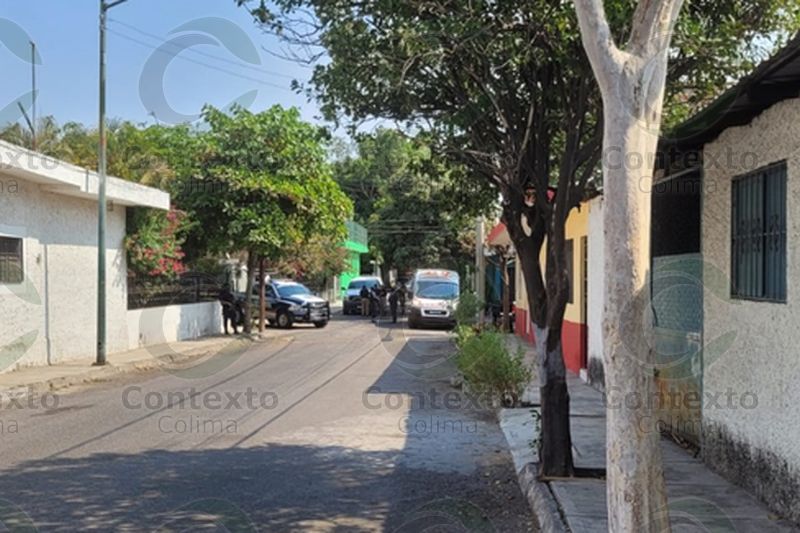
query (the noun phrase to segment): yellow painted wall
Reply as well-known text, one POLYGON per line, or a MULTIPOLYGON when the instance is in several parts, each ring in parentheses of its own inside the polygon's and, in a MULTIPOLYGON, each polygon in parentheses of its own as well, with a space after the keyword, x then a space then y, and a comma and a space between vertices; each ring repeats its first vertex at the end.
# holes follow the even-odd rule
MULTIPOLYGON (((586 296, 583 283, 584 271, 583 254, 588 238, 584 240, 582 237, 588 237, 588 221, 589 208, 587 202, 582 202, 579 209, 574 209, 568 217, 566 227, 566 236, 567 240, 573 239, 573 265, 572 269, 573 275, 573 302, 567 305, 565 320, 575 323, 586 323, 583 303, 586 296)), ((519 261, 515 276, 516 290, 516 308, 528 310, 528 300, 520 262, 519 261)), ((546 263, 546 241, 540 255, 540 263, 544 271, 546 263)))

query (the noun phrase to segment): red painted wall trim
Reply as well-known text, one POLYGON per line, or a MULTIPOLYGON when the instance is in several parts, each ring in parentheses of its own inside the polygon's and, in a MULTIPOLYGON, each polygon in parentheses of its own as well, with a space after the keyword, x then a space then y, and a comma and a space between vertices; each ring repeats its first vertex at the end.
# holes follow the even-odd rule
MULTIPOLYGON (((565 320, 563 325, 562 334, 562 341, 565 364, 568 369, 575 373, 579 373, 581 368, 586 368, 588 348, 586 345, 587 334, 587 325, 581 324, 565 320)), ((517 335, 533 345, 535 339, 532 327, 529 322, 527 310, 521 309, 516 309, 515 331, 517 335)))

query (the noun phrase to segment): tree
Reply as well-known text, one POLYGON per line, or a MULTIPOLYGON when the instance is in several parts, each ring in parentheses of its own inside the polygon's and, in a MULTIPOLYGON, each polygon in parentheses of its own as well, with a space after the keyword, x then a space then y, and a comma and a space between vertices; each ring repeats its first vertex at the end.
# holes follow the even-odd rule
POLYGON ((473 223, 474 217, 485 212, 492 201, 492 192, 483 182, 465 179, 466 168, 436 154, 423 136, 410 137, 396 130, 380 129, 373 134, 357 136, 357 156, 343 158, 335 164, 336 179, 353 200, 357 220, 369 228, 371 244, 384 265, 402 272, 425 266, 437 266, 458 270, 471 261, 474 248, 473 223), (465 187, 470 184, 484 185, 482 191, 465 187))
POLYGON ((317 236, 302 243, 294 250, 290 256, 286 256, 281 260, 270 265, 270 270, 297 280, 301 280, 315 290, 323 290, 330 279, 346 270, 348 257, 348 252, 341 242, 329 236, 317 236))
MULTIPOLYGON (((516 249, 531 304, 531 318, 535 332, 542 405, 542 435, 540 441, 540 474, 561 476, 573 474, 569 420, 569 404, 561 342, 563 318, 569 293, 565 247, 565 220, 595 179, 603 132, 600 96, 582 46, 574 10, 568 2, 537 0, 523 3, 425 0, 402 2, 347 0, 235 0, 239 5, 246 4, 264 29, 279 34, 300 53, 312 46, 307 62, 328 56, 315 67, 309 94, 318 98, 328 118, 345 116, 357 122, 374 117, 403 121, 437 136, 440 151, 459 158, 476 174, 495 185, 503 197, 503 216, 516 249), (542 270, 537 257, 547 239, 546 271, 542 270)), ((745 61, 730 58, 746 58, 748 51, 741 46, 742 38, 771 32, 789 19, 783 14, 795 8, 791 0, 723 0, 698 3, 683 28, 676 52, 675 97, 698 102, 720 88, 710 83, 697 83, 711 66, 721 73, 714 80, 737 75, 745 61), (704 38, 709 27, 717 27, 725 37, 717 40, 704 38), (687 87, 696 92, 687 99, 687 87)), ((609 1, 609 16, 615 32, 627 34, 633 2, 629 0, 609 1)))
MULTIPOLYGON (((328 237, 340 242, 345 238, 345 221, 352 213, 352 205, 333 180, 323 144, 324 134, 320 129, 301 121, 297 110, 275 106, 257 115, 238 107, 230 115, 211 107, 206 107, 203 114, 208 130, 199 132, 193 167, 187 167, 179 177, 177 203, 195 221, 194 242, 203 241, 209 251, 219 253, 241 251, 247 255, 248 272, 247 295, 252 294, 254 275, 261 258, 278 263, 295 247, 319 237, 328 237)), ((251 299, 246 298, 246 327, 248 332, 251 325, 251 299)))
MULTIPOLYGON (((653 166, 623 164, 633 153, 645 160, 657 151, 671 37, 683 0, 640 0, 635 11, 629 39, 624 48, 618 48, 607 21, 602 0, 575 0, 583 42, 603 96, 605 118, 604 147, 608 155, 612 149, 623 159, 604 157, 603 166, 606 208, 604 212, 606 271, 615 274, 606 278, 604 329, 606 386, 636 392, 639 398, 653 398, 655 391, 654 374, 655 356, 650 339, 650 321, 641 319, 649 314, 650 206, 649 184, 652 180, 653 166), (645 364, 630 364, 631 357, 645 364)), ((652 412, 644 403, 625 402, 607 412, 607 500, 610 531, 664 532, 669 530, 666 490, 661 459, 660 437, 652 412)))

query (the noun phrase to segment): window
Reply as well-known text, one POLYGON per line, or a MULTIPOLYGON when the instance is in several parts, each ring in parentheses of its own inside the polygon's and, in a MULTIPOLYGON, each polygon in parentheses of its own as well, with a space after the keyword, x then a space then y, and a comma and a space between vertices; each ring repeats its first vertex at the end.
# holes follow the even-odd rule
POLYGON ((0 236, 0 283, 13 284, 23 283, 23 247, 21 238, 5 237, 0 236))
POLYGON ((780 302, 785 302, 786 296, 786 162, 781 162, 735 178, 732 184, 732 243, 731 296, 735 298, 780 302))

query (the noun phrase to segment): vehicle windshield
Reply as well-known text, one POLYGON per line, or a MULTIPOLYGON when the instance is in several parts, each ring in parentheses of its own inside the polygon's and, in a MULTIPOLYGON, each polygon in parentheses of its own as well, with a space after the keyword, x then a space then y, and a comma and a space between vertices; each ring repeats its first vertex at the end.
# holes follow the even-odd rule
POLYGON ((360 289, 365 286, 371 288, 378 284, 377 280, 368 279, 364 280, 354 280, 350 282, 348 286, 348 290, 360 289))
POLYGON ((299 295, 306 295, 311 294, 311 291, 306 287, 300 284, 293 284, 289 285, 285 285, 277 287, 278 292, 280 297, 284 298, 299 295))
POLYGON ((458 284, 450 282, 446 282, 430 280, 421 280, 417 282, 417 288, 416 296, 422 298, 433 299, 452 300, 457 298, 459 294, 459 289, 458 284))

